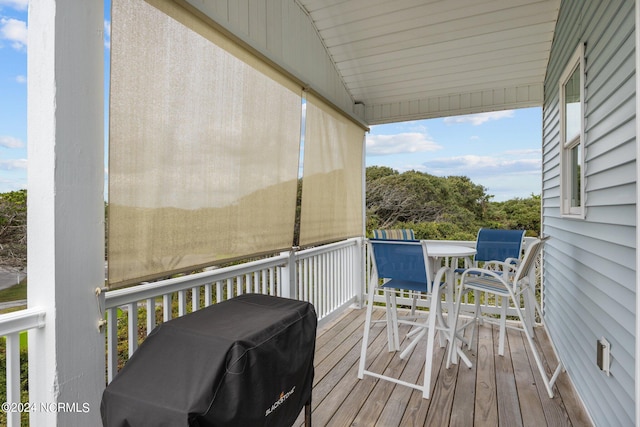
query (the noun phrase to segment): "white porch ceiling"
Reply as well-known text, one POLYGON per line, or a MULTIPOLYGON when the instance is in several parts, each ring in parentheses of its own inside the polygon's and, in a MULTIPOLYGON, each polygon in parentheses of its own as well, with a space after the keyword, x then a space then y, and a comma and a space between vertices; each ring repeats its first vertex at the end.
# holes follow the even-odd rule
POLYGON ((348 91, 355 102, 362 105, 355 110, 371 124, 542 105, 544 81, 560 0, 296 0, 310 17, 348 91))

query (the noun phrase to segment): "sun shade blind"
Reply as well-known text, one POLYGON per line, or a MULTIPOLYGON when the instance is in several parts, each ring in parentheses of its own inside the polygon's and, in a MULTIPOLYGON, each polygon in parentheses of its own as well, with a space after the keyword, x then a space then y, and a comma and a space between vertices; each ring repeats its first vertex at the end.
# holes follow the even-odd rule
POLYGON ((304 163, 300 228, 300 244, 304 246, 349 237, 362 235, 363 225, 362 196, 362 156, 364 132, 363 128, 341 114, 310 93, 307 97, 304 148, 304 163))
POLYGON ((189 270, 221 261, 289 248, 293 240, 301 117, 301 88, 170 0, 114 0, 112 14, 110 129, 108 269, 110 286, 118 286, 189 270))

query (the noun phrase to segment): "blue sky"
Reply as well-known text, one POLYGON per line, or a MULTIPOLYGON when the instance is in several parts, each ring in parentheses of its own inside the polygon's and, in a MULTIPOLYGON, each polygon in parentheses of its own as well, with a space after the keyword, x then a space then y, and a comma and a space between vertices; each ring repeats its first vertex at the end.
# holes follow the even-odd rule
MULTIPOLYGON (((377 165, 390 167, 401 172, 411 169, 439 176, 461 175, 468 176, 473 182, 484 186, 496 202, 516 197, 525 198, 541 192, 541 108, 532 108, 373 126, 367 137, 367 166, 377 165)), ((27 188, 26 74, 27 28, 27 0, 0 0, 0 193, 27 188)), ((105 23, 105 63, 108 67, 110 28, 108 8, 105 23)))

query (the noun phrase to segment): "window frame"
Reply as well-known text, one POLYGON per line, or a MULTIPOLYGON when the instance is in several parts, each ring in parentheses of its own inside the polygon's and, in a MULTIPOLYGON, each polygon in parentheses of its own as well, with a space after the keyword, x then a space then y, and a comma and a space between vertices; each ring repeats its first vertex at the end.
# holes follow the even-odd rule
POLYGON ((584 139, 585 119, 585 45, 580 43, 565 68, 559 80, 560 137, 561 157, 560 171, 561 179, 561 213, 563 217, 581 219, 585 218, 585 143, 584 139), (580 85, 580 128, 577 135, 568 140, 566 135, 567 119, 565 96, 565 87, 577 69, 579 69, 580 85), (580 198, 579 206, 573 206, 572 197, 577 191, 580 198), (576 184, 574 171, 576 164, 580 167, 579 180, 576 184), (579 149, 577 162, 573 162, 575 158, 572 153, 575 148, 579 149), (575 189, 576 185, 580 187, 575 189))

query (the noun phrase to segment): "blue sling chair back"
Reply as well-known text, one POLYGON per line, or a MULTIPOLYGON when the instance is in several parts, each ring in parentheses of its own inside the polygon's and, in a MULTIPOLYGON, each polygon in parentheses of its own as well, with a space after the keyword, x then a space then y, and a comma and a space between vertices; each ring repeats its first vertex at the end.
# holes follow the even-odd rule
POLYGON ((423 397, 428 399, 430 392, 431 367, 436 330, 441 331, 440 346, 444 346, 443 335, 449 337, 449 328, 445 325, 441 310, 441 300, 442 290, 446 285, 445 276, 450 270, 446 267, 440 268, 433 277, 430 268, 426 243, 418 241, 388 240, 367 240, 367 249, 372 262, 368 293, 368 302, 358 374, 358 378, 362 379, 366 375, 414 388, 423 392, 423 397), (372 320, 372 316, 375 296, 380 290, 384 293, 386 305, 386 318, 388 346, 391 352, 400 350, 398 324, 406 324, 418 328, 421 332, 402 353, 399 357, 404 358, 415 346, 419 338, 427 333, 427 345, 425 355, 424 379, 422 385, 415 384, 368 370, 366 361, 372 320), (429 297, 429 311, 420 319, 413 317, 399 319, 396 295, 399 291, 419 292, 429 297))
POLYGON ((476 244, 476 254, 474 258, 476 263, 492 261, 512 262, 516 263, 520 258, 524 236, 524 230, 508 230, 481 228, 478 234, 476 244))

